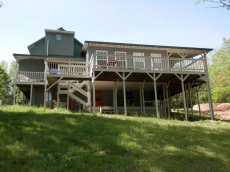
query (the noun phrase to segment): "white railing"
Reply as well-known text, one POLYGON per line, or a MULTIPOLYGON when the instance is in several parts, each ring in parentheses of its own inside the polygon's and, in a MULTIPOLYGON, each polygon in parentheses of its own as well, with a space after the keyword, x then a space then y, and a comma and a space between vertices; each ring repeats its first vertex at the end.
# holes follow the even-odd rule
POLYGON ((16 81, 19 82, 44 82, 44 72, 32 72, 18 71, 16 77, 16 81))
POLYGON ((68 60, 47 60, 47 74, 52 74, 69 75, 90 75, 89 63, 85 62, 78 61, 72 60, 71 61, 67 59, 68 60))
POLYGON ((142 69, 149 70, 157 70, 176 71, 188 71, 205 72, 205 65, 204 58, 196 59, 177 58, 167 57, 159 57, 141 56, 143 57, 138 56, 122 55, 100 54, 92 54, 91 58, 90 63, 93 63, 93 67, 96 68, 103 68, 124 69, 133 69, 138 70, 142 69))

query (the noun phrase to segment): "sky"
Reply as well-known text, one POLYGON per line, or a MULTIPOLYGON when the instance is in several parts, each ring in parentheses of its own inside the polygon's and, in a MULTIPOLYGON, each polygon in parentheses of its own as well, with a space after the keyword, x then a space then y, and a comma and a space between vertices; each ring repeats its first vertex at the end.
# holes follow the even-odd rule
POLYGON ((203 3, 195 6, 195 0, 21 0, 0 0, 4 4, 0 11, 0 61, 5 60, 9 63, 14 60, 13 53, 22 54, 29 54, 27 46, 33 43, 39 39, 45 36, 45 29, 55 29, 62 27, 68 31, 75 31, 75 38, 84 43, 85 40, 96 41, 144 44, 174 46, 190 47, 211 48, 216 49, 222 45, 222 38, 230 38, 230 11, 222 8, 207 8, 216 5, 211 3, 203 3))

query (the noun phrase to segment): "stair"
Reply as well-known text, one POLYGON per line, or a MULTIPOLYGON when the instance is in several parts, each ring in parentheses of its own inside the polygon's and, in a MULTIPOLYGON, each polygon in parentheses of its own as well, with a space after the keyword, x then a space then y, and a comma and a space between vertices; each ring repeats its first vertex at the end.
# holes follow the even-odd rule
POLYGON ((84 101, 72 93, 69 93, 70 98, 77 102, 81 103, 82 105, 87 106, 87 102, 84 101))
POLYGON ((81 104, 85 107, 89 106, 87 105, 89 104, 74 94, 76 92, 78 92, 82 94, 83 95, 88 98, 88 92, 83 89, 83 88, 86 84, 86 81, 84 81, 80 83, 77 80, 76 82, 72 81, 65 81, 61 80, 63 81, 59 81, 58 85, 59 87, 59 94, 65 94, 69 95, 70 98, 76 102, 80 103, 81 104), (61 89, 62 87, 62 91, 61 89), (71 89, 68 89, 69 88, 71 89))

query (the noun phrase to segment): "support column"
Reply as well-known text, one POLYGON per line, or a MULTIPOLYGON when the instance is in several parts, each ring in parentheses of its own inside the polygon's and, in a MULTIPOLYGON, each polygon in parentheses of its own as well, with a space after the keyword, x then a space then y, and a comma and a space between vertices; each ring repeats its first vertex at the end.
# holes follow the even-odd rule
POLYGON ((192 116, 194 119, 193 107, 192 98, 191 91, 191 87, 190 82, 188 86, 189 88, 189 96, 191 109, 192 116))
POLYGON ((204 61, 205 67, 204 65, 206 73, 205 78, 206 76, 205 80, 206 78, 206 85, 208 97, 209 103, 209 107, 211 119, 212 121, 214 119, 214 115, 213 108, 212 98, 210 86, 208 72, 207 62, 206 58, 206 54, 204 54, 204 61))
POLYGON ((169 84, 166 84, 166 94, 167 104, 168 114, 168 118, 170 118, 170 108, 169 99, 169 95, 168 90, 169 84))
POLYGON ((93 113, 97 112, 96 111, 96 107, 95 96, 95 72, 93 72, 92 85, 93 83, 93 113))
POLYGON ((143 106, 143 110, 144 116, 146 114, 145 111, 145 104, 144 91, 144 83, 142 83, 141 91, 142 93, 142 98, 143 106))
POLYGON ((44 105, 43 105, 45 109, 46 107, 46 83, 44 86, 44 105))
POLYGON ((67 110, 69 110, 69 82, 71 81, 68 81, 68 85, 67 94, 67 110))
POLYGON ((166 93, 165 88, 166 90, 166 86, 164 82, 163 85, 163 104, 165 113, 165 117, 167 115, 166 110, 166 94, 165 96, 166 93))
POLYGON ((127 116, 127 112, 126 99, 126 90, 125 85, 125 81, 124 77, 125 79, 125 74, 123 71, 123 89, 124 103, 124 108, 125 116, 127 116))
POLYGON ((182 74, 181 73, 181 78, 182 78, 181 82, 182 90, 183 102, 184 106, 185 120, 188 121, 188 118, 187 112, 186 108, 187 110, 186 104, 185 91, 184 86, 184 82, 182 74))
POLYGON ((30 97, 30 106, 32 106, 32 102, 33 94, 33 84, 31 84, 30 97))
POLYGON ((16 104, 18 105, 19 100, 20 90, 21 89, 17 88, 18 92, 17 90, 17 97, 16 104))
POLYGON ((200 86, 197 87, 199 88, 195 87, 194 89, 196 93, 197 102, 199 111, 200 118, 201 116, 201 111, 199 99, 199 94, 198 94, 200 86))
MULTIPOLYGON (((155 98, 156 112, 157 118, 160 118, 158 107, 157 93, 156 80, 154 80, 154 90, 155 98)), ((154 74, 154 79, 155 77, 155 72, 154 74)))
POLYGON ((189 100, 188 95, 188 85, 187 84, 183 84, 185 85, 185 92, 186 104, 186 108, 188 109, 186 109, 188 117, 189 117, 189 107, 188 102, 189 102, 188 98, 189 100))
POLYGON ((91 81, 88 81, 88 85, 87 83, 88 87, 88 105, 87 109, 90 113, 91 111, 91 81))
POLYGON ((115 108, 117 113, 117 94, 118 86, 116 81, 115 86, 116 84, 115 95, 115 99, 116 97, 115 102, 115 108))
POLYGON ((206 76, 206 85, 208 98, 209 104, 209 108, 210 112, 211 120, 214 120, 214 117, 213 106, 211 92, 210 85, 208 76, 206 76))
POLYGON ((141 114, 143 114, 143 110, 142 105, 143 104, 142 101, 142 94, 141 89, 142 91, 141 87, 141 83, 139 83, 139 87, 140 97, 140 104, 141 114))

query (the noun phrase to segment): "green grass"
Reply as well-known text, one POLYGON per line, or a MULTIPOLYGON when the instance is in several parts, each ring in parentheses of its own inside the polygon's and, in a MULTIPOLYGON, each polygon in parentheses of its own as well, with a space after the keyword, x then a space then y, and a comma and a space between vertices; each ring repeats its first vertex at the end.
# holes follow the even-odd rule
POLYGON ((53 171, 57 172, 66 171, 93 171, 128 172, 151 171, 178 171, 187 172, 192 171, 197 172, 218 171, 230 171, 230 123, 226 122, 205 120, 191 122, 139 117, 127 117, 115 115, 108 115, 73 113, 62 109, 46 110, 42 108, 35 108, 15 106, 4 106, 0 108, 0 171, 53 171))

